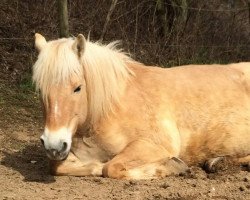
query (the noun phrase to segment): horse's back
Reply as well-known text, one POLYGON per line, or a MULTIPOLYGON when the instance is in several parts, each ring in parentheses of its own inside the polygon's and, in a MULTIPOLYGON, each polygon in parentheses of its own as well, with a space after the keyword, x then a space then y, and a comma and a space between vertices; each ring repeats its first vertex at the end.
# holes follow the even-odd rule
MULTIPOLYGON (((158 113, 164 113, 164 108, 169 109, 165 113, 171 110, 173 118, 180 135, 180 155, 187 163, 194 163, 212 157, 229 155, 241 157, 250 154, 250 88, 250 63, 238 63, 240 64, 222 65, 192 65, 167 69, 155 68, 145 69, 146 71, 142 73, 141 80, 146 91, 152 97, 152 101, 158 102, 160 97, 163 103, 168 104, 167 106, 159 106, 158 113), (156 96, 156 91, 161 94, 156 96)), ((178 133, 165 133, 169 135, 178 133)))

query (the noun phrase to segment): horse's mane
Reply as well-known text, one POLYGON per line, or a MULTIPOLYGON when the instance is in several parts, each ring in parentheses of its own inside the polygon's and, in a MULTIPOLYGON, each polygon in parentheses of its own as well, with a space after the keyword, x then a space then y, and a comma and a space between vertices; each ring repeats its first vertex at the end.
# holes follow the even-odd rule
POLYGON ((59 84, 68 84, 74 77, 85 78, 88 98, 88 108, 91 122, 94 123, 98 118, 106 115, 113 109, 114 105, 118 105, 121 96, 125 88, 130 75, 133 74, 127 66, 128 62, 135 62, 124 53, 117 48, 117 42, 114 42, 107 45, 102 45, 97 43, 93 43, 89 41, 86 42, 84 53, 80 62, 72 47, 75 40, 71 39, 61 39, 48 42, 45 48, 40 53, 38 59, 33 68, 33 80, 36 84, 36 88, 40 90, 44 101, 47 101, 48 94, 52 85, 59 84))

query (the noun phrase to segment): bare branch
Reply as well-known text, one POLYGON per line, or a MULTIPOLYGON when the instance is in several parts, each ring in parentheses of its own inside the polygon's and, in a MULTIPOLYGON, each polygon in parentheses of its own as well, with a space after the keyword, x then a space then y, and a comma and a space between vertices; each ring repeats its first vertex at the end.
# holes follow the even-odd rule
POLYGON ((100 41, 102 41, 107 31, 107 28, 112 14, 117 4, 117 1, 119 0, 112 0, 112 2, 108 13, 106 19, 103 29, 100 39, 100 41))

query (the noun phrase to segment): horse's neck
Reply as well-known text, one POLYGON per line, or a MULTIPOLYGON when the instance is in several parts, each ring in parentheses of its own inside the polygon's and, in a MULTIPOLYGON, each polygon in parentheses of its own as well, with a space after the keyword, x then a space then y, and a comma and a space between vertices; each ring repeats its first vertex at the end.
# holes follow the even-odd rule
MULTIPOLYGON (((147 99, 150 98, 147 93, 148 89, 146 89, 144 85, 144 81, 148 81, 141 77, 146 73, 148 73, 149 67, 147 67, 139 63, 133 62, 135 63, 129 63, 128 68, 132 71, 133 75, 130 76, 127 82, 123 92, 119 98, 120 100, 119 104, 114 105, 113 109, 111 112, 107 113, 107 115, 98 119, 95 123, 91 125, 91 129, 94 133, 98 132, 99 134, 98 130, 105 130, 109 131, 109 126, 112 126, 112 124, 118 124, 124 119, 120 118, 125 114, 123 113, 129 112, 133 114, 131 115, 141 115, 142 113, 141 111, 136 113, 133 113, 137 111, 135 110, 140 110, 144 108, 145 106, 147 107, 151 106, 151 102, 147 99), (133 110, 128 111, 130 110, 129 109, 135 109, 133 110), (143 104, 140 103, 143 102, 143 104), (134 108, 132 107, 135 106, 134 108)), ((150 83, 148 84, 152 84, 154 83, 150 83)))

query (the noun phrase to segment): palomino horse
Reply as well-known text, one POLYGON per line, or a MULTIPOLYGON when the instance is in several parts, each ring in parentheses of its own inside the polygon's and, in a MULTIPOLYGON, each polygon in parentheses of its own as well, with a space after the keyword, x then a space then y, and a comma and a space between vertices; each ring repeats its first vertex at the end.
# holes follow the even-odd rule
POLYGON ((39 56, 33 68, 33 80, 40 91, 45 113, 45 129, 41 140, 51 161, 51 170, 54 175, 61 175, 88 176, 86 175, 102 176, 121 179, 140 179, 157 178, 180 173, 188 169, 188 165, 198 164, 210 159, 227 156, 234 158, 242 162, 249 162, 250 148, 250 63, 241 63, 224 66, 217 65, 209 66, 193 65, 166 69, 147 66, 137 62, 116 48, 116 43, 112 43, 105 46, 85 40, 84 36, 80 34, 76 38, 62 39, 47 42, 41 34, 35 34, 35 45, 39 52, 39 56))

